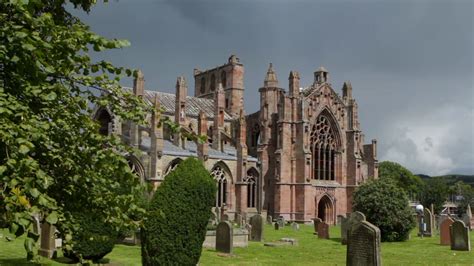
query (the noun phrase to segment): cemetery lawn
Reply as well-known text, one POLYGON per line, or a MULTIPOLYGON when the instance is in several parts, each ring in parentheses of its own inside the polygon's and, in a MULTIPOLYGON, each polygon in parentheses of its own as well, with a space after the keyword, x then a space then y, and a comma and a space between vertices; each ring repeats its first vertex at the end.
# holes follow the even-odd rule
MULTIPOLYGON (((298 240, 298 246, 265 247, 262 242, 249 242, 249 248, 234 248, 234 256, 224 256, 210 249, 203 249, 200 265, 345 265, 346 251, 346 246, 340 244, 340 227, 330 227, 330 240, 319 239, 313 235, 313 227, 308 225, 301 226, 299 231, 293 231, 289 225, 280 230, 276 231, 270 226, 266 225, 264 233, 265 242, 275 241, 284 237, 294 238, 298 240)), ((405 242, 389 243, 382 243, 382 265, 474 265, 474 251, 469 252, 463 251, 451 251, 449 246, 439 246, 439 236, 420 238, 416 237, 416 232, 413 230, 411 239, 405 242)), ((8 230, 0 230, 0 265, 27 265, 23 243, 24 238, 16 239, 9 243, 5 238, 8 234, 8 230)), ((104 265, 141 265, 140 246, 116 245, 112 253, 106 256, 104 265)), ((59 251, 59 258, 55 260, 42 259, 41 265, 65 265, 69 262, 59 251)), ((474 233, 470 232, 471 246, 474 233)))

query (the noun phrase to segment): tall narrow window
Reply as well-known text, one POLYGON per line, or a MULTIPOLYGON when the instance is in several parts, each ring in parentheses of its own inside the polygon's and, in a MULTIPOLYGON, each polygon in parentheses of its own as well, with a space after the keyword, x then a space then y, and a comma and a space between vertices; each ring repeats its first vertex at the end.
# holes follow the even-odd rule
POLYGON ((247 184, 247 207, 250 208, 256 208, 257 204, 257 200, 258 192, 257 187, 258 173, 255 169, 251 168, 247 173, 247 176, 245 181, 247 184))
POLYGON ((216 205, 214 206, 219 207, 225 206, 223 205, 227 203, 227 181, 225 172, 220 166, 216 166, 212 172, 211 174, 216 181, 217 185, 216 205))
POLYGON ((200 87, 200 92, 201 94, 205 93, 206 86, 206 82, 204 77, 201 78, 200 87))
POLYGON ((227 84, 226 77, 226 72, 224 71, 221 72, 221 76, 220 78, 223 89, 226 89, 227 84))
POLYGON ((334 131, 331 126, 330 121, 326 116, 320 115, 317 119, 316 124, 313 126, 310 137, 311 137, 311 149, 313 157, 313 169, 312 178, 320 180, 335 180, 335 168, 336 164, 335 161, 336 145, 337 145, 335 136, 334 131))
POLYGON ((109 128, 112 122, 112 118, 108 111, 104 109, 101 109, 96 117, 96 119, 98 122, 100 126, 99 131, 100 134, 104 135, 108 135, 112 132, 108 132, 110 131, 109 128))
POLYGON ((215 91, 216 85, 216 79, 214 74, 212 74, 210 82, 210 89, 211 91, 215 91))

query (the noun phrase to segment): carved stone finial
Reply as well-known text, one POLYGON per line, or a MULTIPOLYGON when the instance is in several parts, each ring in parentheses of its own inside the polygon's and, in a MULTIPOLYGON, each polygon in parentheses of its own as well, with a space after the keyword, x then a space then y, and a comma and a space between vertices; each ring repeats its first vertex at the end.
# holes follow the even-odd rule
POLYGON ((270 63, 267 72, 264 82, 264 87, 278 87, 278 80, 275 72, 274 71, 272 63, 270 63))

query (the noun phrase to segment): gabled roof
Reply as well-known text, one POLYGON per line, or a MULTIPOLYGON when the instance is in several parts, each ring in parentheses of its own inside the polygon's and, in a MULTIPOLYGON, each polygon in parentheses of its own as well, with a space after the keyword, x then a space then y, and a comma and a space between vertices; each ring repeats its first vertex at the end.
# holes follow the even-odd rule
MULTIPOLYGON (((205 113, 208 118, 214 118, 214 99, 201 98, 190 96, 186 96, 186 116, 198 117, 201 110, 205 113)), ((145 90, 144 95, 144 99, 150 104, 152 104, 156 95, 158 95, 159 102, 161 106, 164 110, 165 114, 174 114, 175 112, 176 95, 169 93, 155 91, 145 90)), ((224 117, 225 120, 233 120, 232 116, 225 112, 224 117)), ((133 91, 133 88, 123 87, 124 89, 133 91)))
POLYGON ((324 83, 320 85, 312 85, 303 89, 301 92, 305 99, 306 98, 317 92, 322 90, 323 88, 328 87, 330 91, 333 95, 336 101, 337 101, 341 104, 344 104, 344 102, 341 98, 332 88, 329 84, 325 83, 324 83))

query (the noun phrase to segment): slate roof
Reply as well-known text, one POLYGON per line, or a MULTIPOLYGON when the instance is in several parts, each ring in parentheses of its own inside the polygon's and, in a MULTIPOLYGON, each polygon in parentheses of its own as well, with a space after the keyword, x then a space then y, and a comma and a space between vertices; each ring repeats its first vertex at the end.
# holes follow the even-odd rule
MULTIPOLYGON (((186 96, 186 115, 192 117, 198 117, 200 110, 204 111, 207 117, 210 118, 214 117, 214 99, 199 98, 191 96, 186 96)), ((175 94, 155 91, 145 90, 145 98, 150 104, 153 103, 155 95, 158 94, 158 98, 162 108, 164 109, 165 114, 174 114, 175 110, 175 104, 176 98, 175 94)), ((225 121, 234 119, 225 111, 224 116, 225 121)), ((133 91, 133 89, 128 87, 123 88, 127 90, 133 91)))
MULTIPOLYGON (((167 155, 178 156, 190 156, 197 157, 197 148, 196 143, 192 141, 188 141, 186 144, 186 149, 182 149, 182 148, 175 145, 169 140, 164 140, 163 150, 163 154, 167 155)), ((212 149, 210 145, 208 151, 209 158, 228 160, 237 160, 237 152, 235 147, 229 146, 224 147, 224 153, 218 150, 212 149)), ((150 138, 143 138, 141 146, 146 149, 149 149, 150 145, 150 138)), ((248 156, 248 161, 257 162, 257 158, 251 157, 253 156, 248 156)))

